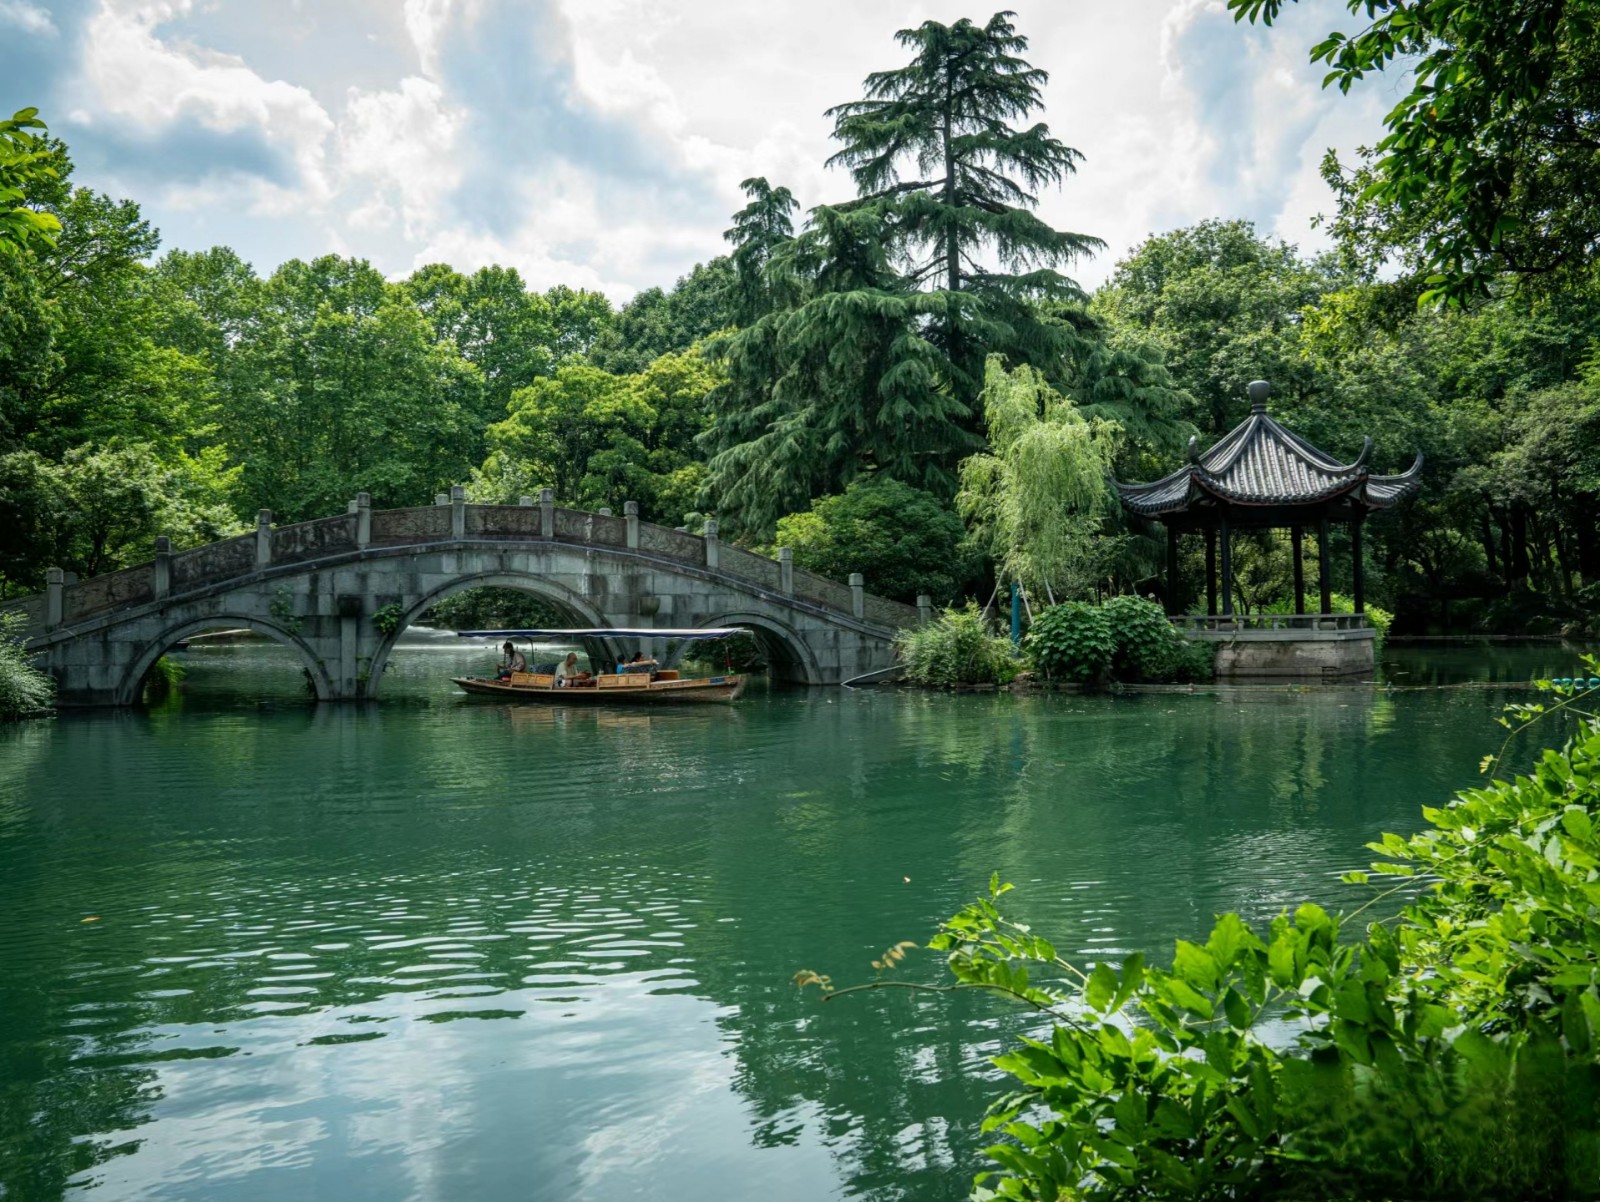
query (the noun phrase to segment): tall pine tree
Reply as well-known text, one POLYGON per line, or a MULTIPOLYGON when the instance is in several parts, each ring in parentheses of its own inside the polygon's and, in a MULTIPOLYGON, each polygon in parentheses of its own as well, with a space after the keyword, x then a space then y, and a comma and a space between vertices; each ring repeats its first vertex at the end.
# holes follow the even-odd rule
POLYGON ((1062 184, 1083 156, 1053 136, 1045 123, 1021 125, 1039 107, 1048 74, 1020 57, 1029 44, 1011 22, 1011 12, 1000 12, 981 26, 965 18, 948 26, 932 20, 896 35, 914 54, 906 66, 867 76, 865 98, 832 108, 835 138, 844 145, 828 162, 849 168, 861 195, 852 205, 879 211, 903 277, 917 289, 944 292, 941 314, 928 332, 948 360, 949 384, 964 403, 972 405, 981 384, 985 355, 994 352, 1056 372, 1060 360, 1078 348, 1072 327, 1042 318, 1030 301, 1084 299, 1078 284, 1055 269, 1105 246, 1101 239, 1054 229, 1035 215, 1041 189, 1062 184))
POLYGON ((709 498, 720 515, 757 530, 824 493, 839 493, 859 474, 876 470, 937 493, 952 495, 959 458, 982 446, 979 398, 986 356, 1035 367, 1057 388, 1085 394, 1086 413, 1120 420, 1170 408, 1168 381, 1160 363, 1140 349, 1109 348, 1103 330, 1082 312, 1083 291, 1058 268, 1102 246, 1100 239, 1055 229, 1036 216, 1039 192, 1071 175, 1081 157, 1040 123, 1023 124, 1040 105, 1047 76, 1020 57, 1028 45, 1003 11, 984 24, 926 22, 897 36, 915 55, 906 66, 867 77, 864 98, 829 110, 842 148, 829 162, 851 170, 859 195, 845 203, 813 209, 805 230, 791 236, 792 196, 759 178, 745 182, 750 202, 727 233, 747 303, 738 332, 711 344, 728 367, 728 383, 713 396, 714 420, 701 443, 710 456, 709 498))

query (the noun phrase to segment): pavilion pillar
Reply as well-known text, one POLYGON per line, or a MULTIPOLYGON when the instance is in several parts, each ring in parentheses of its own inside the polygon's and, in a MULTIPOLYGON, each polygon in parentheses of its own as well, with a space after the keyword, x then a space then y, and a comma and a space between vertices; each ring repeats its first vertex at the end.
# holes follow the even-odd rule
POLYGON ((1351 524, 1351 534, 1353 565, 1353 607, 1356 614, 1364 614, 1364 571, 1362 541, 1362 517, 1358 514, 1351 524))
POLYGON ((1219 522, 1222 615, 1232 616, 1234 612, 1233 605, 1233 580, 1231 554, 1231 534, 1226 514, 1222 513, 1219 522))
POLYGON ((1205 547, 1205 563, 1207 614, 1213 616, 1217 614, 1216 545, 1216 530, 1208 528, 1204 531, 1205 547))
POLYGON ((1291 527, 1295 612, 1299 616, 1305 614, 1305 597, 1303 551, 1303 527, 1298 524, 1291 527))
POLYGON ((1167 533, 1165 599, 1167 612, 1174 615, 1182 612, 1178 583, 1178 531, 1174 525, 1167 524, 1167 533))
POLYGON ((1326 615, 1332 611, 1332 599, 1329 548, 1329 523, 1325 515, 1318 522, 1318 557, 1319 565, 1320 613, 1326 615))

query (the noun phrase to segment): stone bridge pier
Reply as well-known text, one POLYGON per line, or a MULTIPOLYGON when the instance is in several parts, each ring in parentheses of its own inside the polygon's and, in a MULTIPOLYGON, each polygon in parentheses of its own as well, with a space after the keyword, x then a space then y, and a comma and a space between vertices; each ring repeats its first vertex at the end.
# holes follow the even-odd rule
MULTIPOLYGON (((701 537, 642 523, 632 503, 623 517, 556 508, 548 493, 517 507, 467 505, 459 489, 430 508, 374 512, 358 497, 346 515, 275 529, 265 512, 254 534, 174 555, 161 539, 153 563, 70 585, 54 570, 47 593, 13 606, 29 616, 29 649, 56 680, 63 705, 128 705, 137 701, 150 666, 177 642, 207 629, 247 627, 288 647, 302 664, 320 701, 378 698, 386 666, 400 634, 438 603, 465 589, 498 585, 534 593, 573 627, 747 627, 755 634, 778 679, 813 685, 837 684, 893 665, 895 632, 932 612, 869 596, 856 576, 845 586, 795 569, 786 556, 774 561, 719 542, 714 522, 701 537)), ((598 640, 588 651, 599 661, 633 646, 598 640)))

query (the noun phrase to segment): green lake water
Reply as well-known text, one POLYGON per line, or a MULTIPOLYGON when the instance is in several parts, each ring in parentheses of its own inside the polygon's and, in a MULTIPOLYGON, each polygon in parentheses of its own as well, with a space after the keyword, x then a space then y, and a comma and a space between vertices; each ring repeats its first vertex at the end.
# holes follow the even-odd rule
MULTIPOLYGON (((444 677, 488 663, 481 651, 426 638, 396 655, 381 705, 308 707, 288 656, 261 645, 194 647, 182 703, 147 712, 77 715, 0 730, 0 1199, 283 1200, 868 1199, 962 1199, 979 1164, 977 1122, 1002 1083, 987 1061, 1030 1021, 999 1000, 882 991, 825 1004, 789 983, 798 968, 863 982, 884 946, 925 937, 998 872, 1017 887, 1012 908, 1073 957, 1169 956, 1173 937, 1199 935, 1223 909, 1263 919, 1304 898, 1354 905, 1336 873, 1370 860, 1361 844, 1383 831, 1416 829, 1419 809, 1472 782, 1509 691, 1495 688, 1224 690, 1100 697, 756 690, 742 705, 666 712, 569 710, 461 699, 444 677)), ((1397 649, 1387 679, 1433 685, 1573 674, 1577 654, 1551 646, 1397 649)), ((933 955, 913 951, 901 976, 941 980, 933 955)))

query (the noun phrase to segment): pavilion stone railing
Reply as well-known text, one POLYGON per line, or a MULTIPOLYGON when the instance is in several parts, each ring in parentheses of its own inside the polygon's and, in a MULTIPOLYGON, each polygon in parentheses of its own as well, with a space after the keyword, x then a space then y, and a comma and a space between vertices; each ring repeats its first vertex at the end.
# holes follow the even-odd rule
POLYGON ((933 609, 925 597, 914 607, 866 594, 859 574, 843 584, 795 567, 786 548, 775 560, 720 541, 715 521, 708 522, 703 536, 640 521, 635 502, 627 502, 622 515, 556 507, 550 489, 513 505, 469 505, 459 485, 427 506, 374 512, 365 493, 352 500, 345 514, 283 526, 272 527, 270 511, 261 510, 256 531, 182 552, 172 553, 168 539, 157 538, 155 561, 81 581, 50 568, 46 594, 6 604, 5 609, 26 613, 31 628, 51 628, 105 612, 145 604, 245 576, 260 570, 364 550, 457 541, 553 541, 566 544, 633 550, 741 579, 767 591, 883 626, 900 627, 930 618, 933 609))
POLYGON ((1296 614, 1261 613, 1257 614, 1214 615, 1205 614, 1169 616, 1169 622, 1186 633, 1207 633, 1226 634, 1250 631, 1348 631, 1373 629, 1365 615, 1352 613, 1296 614))

